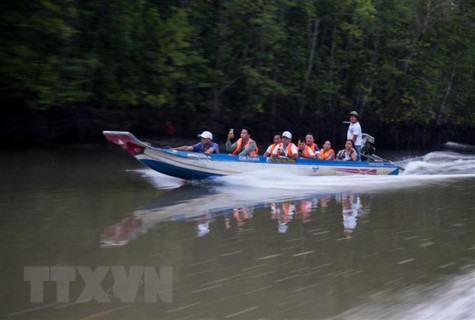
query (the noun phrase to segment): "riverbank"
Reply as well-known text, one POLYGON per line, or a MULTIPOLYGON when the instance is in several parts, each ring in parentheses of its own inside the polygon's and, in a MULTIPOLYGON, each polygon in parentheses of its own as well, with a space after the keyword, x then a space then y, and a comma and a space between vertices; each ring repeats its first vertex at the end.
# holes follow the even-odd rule
MULTIPOLYGON (((254 138, 261 145, 267 145, 274 133, 289 129, 294 135, 294 140, 311 131, 320 145, 327 138, 332 141, 334 146, 341 145, 346 137, 347 124, 342 123, 345 119, 333 119, 307 117, 302 119, 288 118, 278 115, 273 116, 261 113, 249 114, 239 117, 231 115, 217 115, 195 112, 183 112, 145 108, 113 109, 86 107, 53 107, 48 110, 3 108, 0 112, 0 132, 4 140, 1 148, 46 147, 64 144, 79 143, 106 143, 102 134, 102 130, 130 131, 140 138, 155 142, 159 145, 175 145, 191 143, 196 140, 196 134, 205 130, 212 131, 217 142, 224 142, 228 128, 232 127, 238 130, 243 126, 250 126, 254 131, 254 138), (170 123, 174 127, 171 133, 168 127, 170 123)), ((445 142, 452 141, 463 143, 472 143, 475 139, 475 128, 427 125, 427 126, 403 124, 388 126, 363 118, 361 122, 364 132, 375 136, 378 149, 393 149, 404 150, 436 148, 445 142)))

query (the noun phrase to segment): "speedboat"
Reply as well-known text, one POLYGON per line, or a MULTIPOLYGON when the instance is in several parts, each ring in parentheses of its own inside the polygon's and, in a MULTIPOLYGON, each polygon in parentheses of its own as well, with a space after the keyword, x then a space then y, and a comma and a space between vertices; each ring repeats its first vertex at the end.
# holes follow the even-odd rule
POLYGON ((208 155, 192 152, 175 150, 170 148, 159 148, 138 139, 132 133, 124 131, 102 131, 108 140, 120 146, 142 163, 150 168, 163 174, 188 180, 198 180, 221 176, 239 175, 243 173, 269 171, 270 175, 283 169, 287 173, 299 176, 331 176, 354 175, 398 175, 400 169, 396 164, 386 161, 344 161, 330 160, 296 159, 285 157, 240 156, 221 153, 208 155))

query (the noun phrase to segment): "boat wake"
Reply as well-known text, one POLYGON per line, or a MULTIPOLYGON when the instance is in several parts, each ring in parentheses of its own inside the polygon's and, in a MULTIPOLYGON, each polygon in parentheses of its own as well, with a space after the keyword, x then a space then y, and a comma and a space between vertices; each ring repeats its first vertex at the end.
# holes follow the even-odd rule
POLYGON ((450 149, 453 149, 463 151, 475 152, 475 146, 473 145, 460 143, 454 142, 447 142, 443 144, 443 147, 450 149))
POLYGON ((414 285, 400 292, 392 292, 384 291, 375 293, 368 298, 366 302, 339 315, 329 320, 344 319, 367 319, 371 318, 386 319, 432 319, 436 320, 449 319, 473 319, 474 311, 474 298, 475 291, 473 285, 473 278, 475 274, 472 272, 467 274, 463 274, 456 277, 443 279, 438 282, 426 286, 414 285))
POLYGON ((449 183, 454 180, 470 178, 475 178, 475 155, 450 151, 438 151, 429 153, 424 156, 396 161, 396 164, 403 168, 399 176, 371 176, 367 175, 359 176, 310 176, 306 177, 294 175, 285 171, 278 170, 272 171, 267 170, 230 176, 218 177, 206 180, 190 182, 161 174, 150 169, 132 170, 145 178, 154 186, 161 189, 173 189, 188 184, 213 189, 214 192, 222 192, 230 194, 249 193, 251 189, 264 198, 271 198, 275 196, 282 198, 285 194, 290 197, 303 196, 316 193, 367 192, 377 192, 432 185, 434 184, 449 183))
POLYGON ((403 175, 455 175, 475 174, 475 155, 466 154, 448 151, 438 151, 429 153, 422 157, 404 160, 397 163, 404 169, 403 175))
POLYGON ((277 171, 269 175, 269 171, 215 178, 214 181, 224 186, 236 186, 261 189, 271 194, 277 190, 287 190, 288 195, 332 192, 330 193, 353 192, 377 192, 447 183, 458 179, 475 178, 475 155, 459 153, 451 151, 439 151, 429 153, 421 157, 404 160, 396 163, 403 168, 399 176, 339 176, 297 177, 285 172, 277 171))
POLYGON ((149 168, 130 170, 127 171, 135 173, 148 180, 151 184, 157 188, 162 189, 174 189, 179 187, 185 184, 184 180, 166 175, 159 173, 149 168))

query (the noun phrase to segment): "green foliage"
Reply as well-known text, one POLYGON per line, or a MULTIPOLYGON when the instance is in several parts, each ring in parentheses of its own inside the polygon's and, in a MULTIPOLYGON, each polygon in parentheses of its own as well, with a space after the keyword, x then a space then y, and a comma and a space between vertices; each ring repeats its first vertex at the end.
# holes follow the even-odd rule
POLYGON ((1 97, 7 103, 20 101, 32 107, 46 108, 53 105, 91 104, 116 107, 143 106, 181 111, 206 111, 244 115, 253 112, 303 115, 310 114, 333 119, 342 117, 351 109, 371 114, 382 123, 447 124, 475 126, 475 9, 470 1, 424 0, 385 1, 381 0, 208 0, 204 1, 102 0, 83 2, 68 0, 6 0, 1 3, 2 35, 0 42, 1 97))

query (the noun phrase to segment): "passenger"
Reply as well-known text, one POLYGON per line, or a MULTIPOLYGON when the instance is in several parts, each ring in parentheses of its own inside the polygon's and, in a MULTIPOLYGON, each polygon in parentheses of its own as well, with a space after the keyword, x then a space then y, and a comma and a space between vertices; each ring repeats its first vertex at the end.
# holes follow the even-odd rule
POLYGON ((269 146, 264 154, 264 156, 268 157, 271 156, 271 155, 275 148, 280 142, 281 144, 281 137, 279 133, 276 133, 274 136, 273 141, 274 143, 269 146))
POLYGON ((338 160, 349 161, 356 161, 357 159, 357 153, 354 147, 353 141, 349 139, 347 139, 345 145, 345 149, 339 151, 336 157, 338 160))
POLYGON ((203 131, 202 133, 197 135, 197 137, 201 138, 201 142, 195 144, 190 146, 184 146, 172 148, 175 150, 190 151, 201 153, 203 153, 207 155, 214 153, 219 153, 219 147, 217 143, 213 142, 212 143, 213 136, 211 132, 207 131, 203 131))
POLYGON ((315 154, 317 159, 321 159, 320 152, 319 153, 320 148, 318 146, 314 141, 314 138, 312 133, 307 133, 305 139, 306 144, 310 147, 315 154))
POLYGON ((322 161, 323 160, 334 160, 335 158, 335 153, 333 149, 331 149, 331 145, 330 141, 326 140, 324 144, 322 149, 320 151, 322 161))
POLYGON ((357 160, 360 161, 361 159, 362 134, 361 124, 358 121, 359 114, 355 111, 351 111, 349 115, 350 123, 347 133, 347 139, 348 139, 352 140, 355 147, 355 149, 357 153, 357 160))
POLYGON ((314 137, 312 133, 307 133, 305 139, 306 143, 314 152, 315 153, 320 150, 320 149, 316 143, 314 141, 314 137))
POLYGON ((302 138, 300 138, 298 142, 298 157, 301 158, 316 159, 315 153, 314 153, 310 147, 306 145, 306 139, 302 138))
POLYGON ((285 131, 282 135, 282 141, 274 150, 271 155, 274 156, 281 156, 290 157, 294 159, 298 159, 298 150, 296 146, 292 142, 291 143, 292 135, 289 131, 285 131))
POLYGON ((251 139, 252 131, 250 128, 244 127, 241 131, 240 138, 233 144, 230 140, 234 138, 234 134, 231 128, 228 134, 226 144, 226 150, 234 155, 245 156, 258 156, 258 149, 255 141, 251 139))

